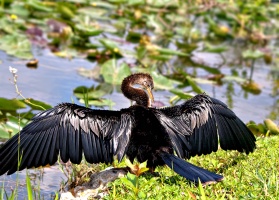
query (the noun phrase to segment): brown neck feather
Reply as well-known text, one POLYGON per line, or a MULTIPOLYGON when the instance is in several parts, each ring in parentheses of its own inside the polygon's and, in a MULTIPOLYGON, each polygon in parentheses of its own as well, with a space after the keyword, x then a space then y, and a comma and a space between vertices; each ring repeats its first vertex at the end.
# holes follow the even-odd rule
MULTIPOLYGON (((146 77, 147 75, 150 76, 150 75, 142 73, 138 73, 127 77, 123 80, 121 87, 122 92, 124 95, 126 97, 131 100, 135 101, 138 105, 146 106, 146 107, 150 106, 149 98, 145 91, 143 89, 137 88, 135 88, 132 86, 137 84, 139 85, 143 84, 141 83, 142 79, 146 77)), ((152 81, 152 78, 151 79, 152 81)))

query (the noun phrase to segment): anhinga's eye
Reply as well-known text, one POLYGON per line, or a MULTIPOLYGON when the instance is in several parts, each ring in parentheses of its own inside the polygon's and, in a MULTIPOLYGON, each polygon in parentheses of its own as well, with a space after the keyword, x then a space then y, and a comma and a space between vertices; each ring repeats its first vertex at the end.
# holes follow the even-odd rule
POLYGON ((151 89, 152 91, 153 88, 153 84, 150 83, 146 81, 144 81, 143 84, 144 86, 151 89))

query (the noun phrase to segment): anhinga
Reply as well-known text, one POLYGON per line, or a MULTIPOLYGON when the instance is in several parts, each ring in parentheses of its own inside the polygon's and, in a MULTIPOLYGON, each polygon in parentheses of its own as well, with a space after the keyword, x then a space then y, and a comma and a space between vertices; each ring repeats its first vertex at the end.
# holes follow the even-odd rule
POLYGON ((189 180, 197 182, 199 178, 202 183, 219 181, 224 177, 191 164, 182 159, 192 156, 206 154, 217 151, 219 144, 223 150, 236 150, 247 154, 255 150, 255 137, 241 120, 222 102, 203 94, 198 95, 180 105, 162 108, 155 108, 151 106, 153 99, 152 91, 153 87, 153 80, 149 74, 139 73, 128 76, 123 81, 121 87, 123 94, 137 104, 119 111, 101 110, 96 110, 69 103, 62 103, 51 109, 42 112, 33 117, 32 121, 17 134, 7 141, 0 150, 0 175, 6 173, 11 174, 18 170, 54 164, 57 160, 59 154, 63 162, 71 161, 72 163, 80 164, 83 153, 88 163, 112 163, 115 155, 120 162, 125 154, 132 162, 135 158, 140 162, 147 161, 147 165, 152 171, 157 166, 166 164, 176 172, 189 180), (22 155, 19 168, 18 166, 18 151, 22 155))

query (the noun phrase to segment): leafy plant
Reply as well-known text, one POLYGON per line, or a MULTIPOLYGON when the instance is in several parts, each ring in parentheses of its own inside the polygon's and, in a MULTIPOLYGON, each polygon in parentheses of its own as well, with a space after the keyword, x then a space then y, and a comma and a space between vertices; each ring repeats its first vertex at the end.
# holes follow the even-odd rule
POLYGON ((249 129, 256 135, 262 135, 266 136, 273 135, 278 135, 279 133, 279 129, 278 125, 277 125, 270 119, 265 119, 263 123, 256 124, 255 122, 251 121, 248 124, 249 129))

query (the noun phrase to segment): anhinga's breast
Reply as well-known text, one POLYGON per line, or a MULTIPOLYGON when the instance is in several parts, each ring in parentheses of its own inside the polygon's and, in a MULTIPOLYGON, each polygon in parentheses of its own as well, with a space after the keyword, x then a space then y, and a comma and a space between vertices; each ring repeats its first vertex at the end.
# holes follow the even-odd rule
POLYGON ((129 108, 133 114, 135 119, 135 123, 132 130, 130 141, 128 146, 127 155, 132 161, 135 157, 139 162, 143 162, 148 160, 149 165, 162 165, 161 160, 159 154, 160 151, 166 151, 170 153, 172 152, 171 144, 170 143, 170 139, 166 131, 157 118, 154 114, 155 110, 151 108, 147 108, 142 106, 133 106, 129 108))

